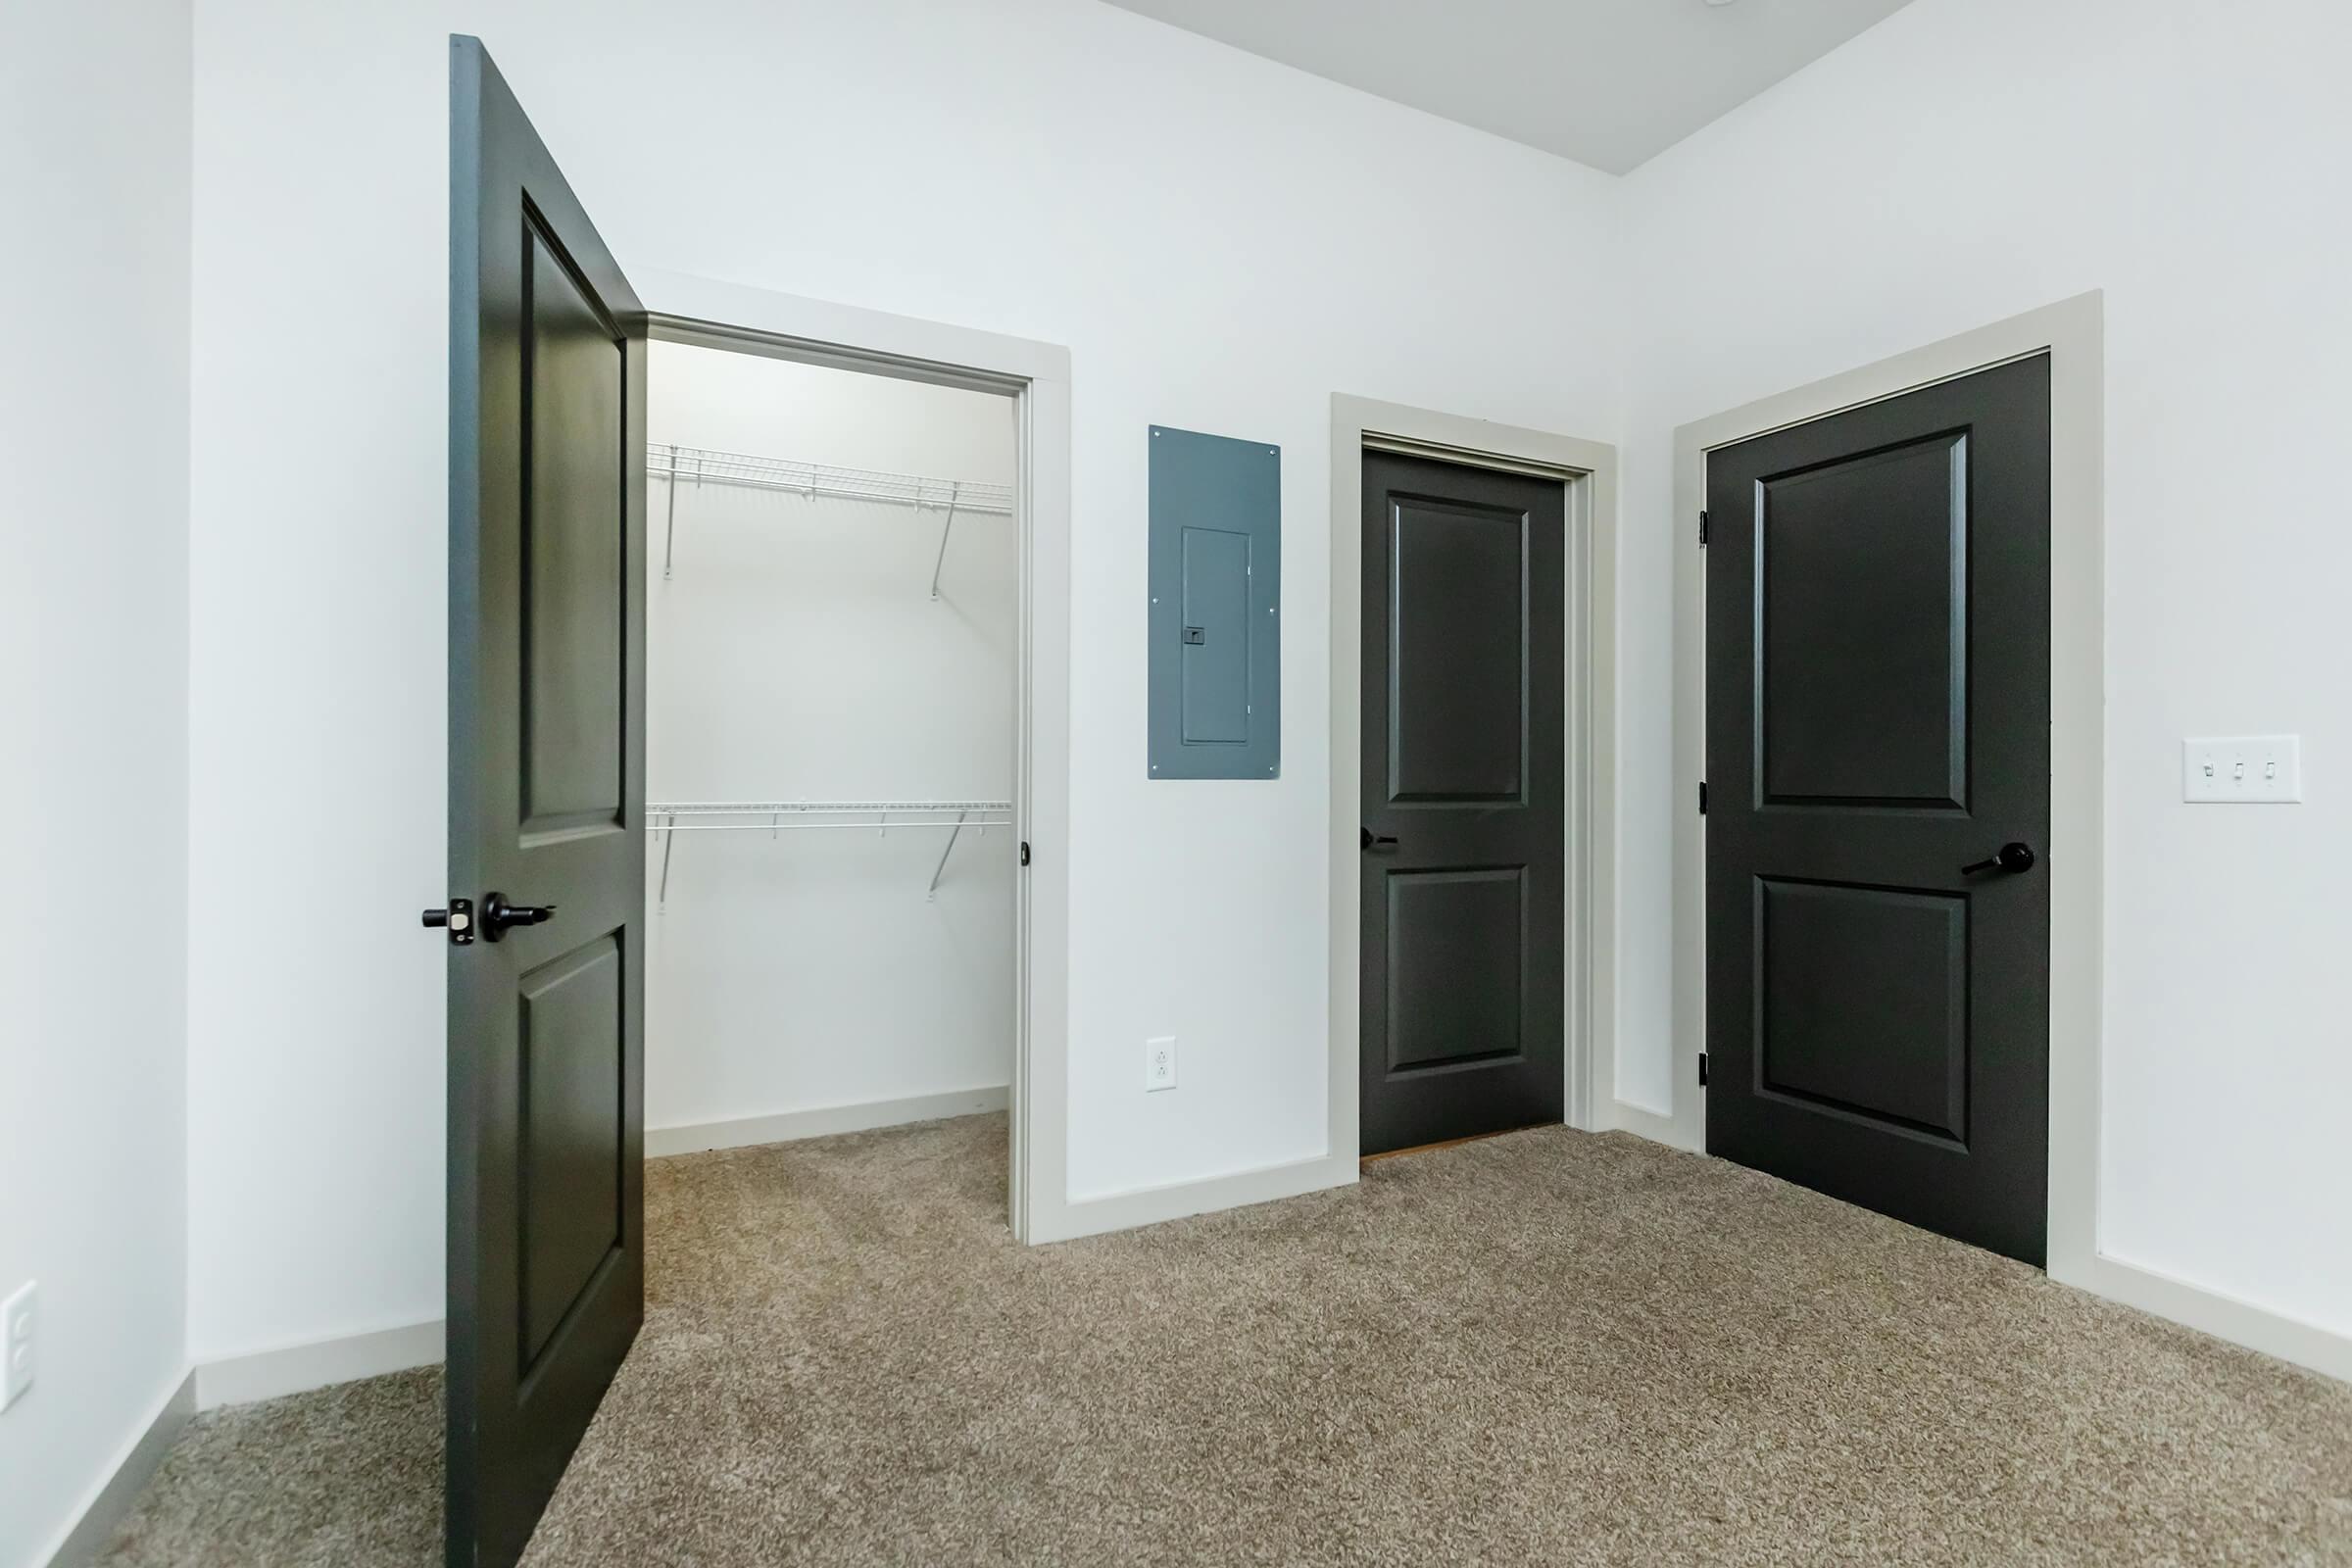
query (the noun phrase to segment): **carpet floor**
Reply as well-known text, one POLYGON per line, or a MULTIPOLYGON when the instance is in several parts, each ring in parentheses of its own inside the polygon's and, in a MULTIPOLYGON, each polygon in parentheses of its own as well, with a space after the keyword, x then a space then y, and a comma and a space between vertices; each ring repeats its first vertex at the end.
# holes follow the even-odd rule
MULTIPOLYGON (((823 1564, 2352 1564, 2352 1389, 2053 1284, 2034 1271, 1739 1168, 1621 1136, 1544 1129, 1371 1164, 1358 1187, 1053 1248, 1021 1249, 1004 1229, 1004 1119, 993 1115, 650 1163, 648 1320, 531 1544, 532 1568, 823 1564)), ((439 1379, 428 1370, 206 1415, 194 1422, 104 1559, 113 1566, 420 1568, 438 1562, 439 1379)))

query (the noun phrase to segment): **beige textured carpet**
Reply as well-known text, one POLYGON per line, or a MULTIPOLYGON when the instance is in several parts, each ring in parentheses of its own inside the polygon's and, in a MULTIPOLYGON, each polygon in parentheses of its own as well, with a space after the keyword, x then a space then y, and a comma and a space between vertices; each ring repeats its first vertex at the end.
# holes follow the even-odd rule
MULTIPOLYGON (((2053 1285, 2033 1271, 1740 1169, 1629 1139, 1548 1129, 1372 1164, 1358 1188, 1062 1247, 1021 1250, 1003 1229, 1004 1118, 984 1117, 652 1163, 649 1321, 530 1548, 534 1567, 789 1564, 2352 1563, 2352 1390, 2053 1285)), ((108 1559, 117 1565, 427 1565, 437 1561, 438 1384, 423 1372, 202 1418, 175 1453, 108 1559)))

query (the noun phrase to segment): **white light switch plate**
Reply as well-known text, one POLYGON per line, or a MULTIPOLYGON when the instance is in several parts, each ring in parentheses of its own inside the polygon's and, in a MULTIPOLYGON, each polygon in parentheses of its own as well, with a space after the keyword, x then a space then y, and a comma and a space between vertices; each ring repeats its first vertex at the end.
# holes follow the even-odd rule
POLYGON ((25 1392, 33 1379, 36 1358, 37 1282, 27 1282, 0 1303, 0 1410, 4 1410, 25 1392))
POLYGON ((2183 801, 2195 803, 2296 803, 2302 799, 2299 736, 2273 736, 2190 739, 2183 741, 2183 801))
POLYGON ((1174 1089, 1177 1085, 1177 1042, 1175 1037, 1157 1037, 1146 1041, 1146 1070, 1144 1088, 1149 1092, 1174 1089))

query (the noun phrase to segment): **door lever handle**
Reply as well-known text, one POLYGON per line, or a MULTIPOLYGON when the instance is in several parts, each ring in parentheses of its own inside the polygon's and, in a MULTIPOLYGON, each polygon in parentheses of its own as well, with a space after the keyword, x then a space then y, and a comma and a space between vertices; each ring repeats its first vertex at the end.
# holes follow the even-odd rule
POLYGON ((1366 851, 1397 845, 1398 841, 1396 836, 1375 834, 1368 827, 1359 829, 1361 837, 1361 848, 1366 851))
POLYGON ((1960 874, 1969 875, 1984 871, 1996 870, 2013 874, 2030 870, 2036 862, 2036 856, 2031 847, 2021 842, 2010 842, 2002 846, 1991 858, 1962 866, 1960 874))
POLYGON ((508 929, 518 926, 537 925, 552 919, 556 912, 556 906, 533 906, 511 903, 503 894, 495 891, 486 895, 482 903, 481 921, 484 937, 493 943, 501 940, 508 929))

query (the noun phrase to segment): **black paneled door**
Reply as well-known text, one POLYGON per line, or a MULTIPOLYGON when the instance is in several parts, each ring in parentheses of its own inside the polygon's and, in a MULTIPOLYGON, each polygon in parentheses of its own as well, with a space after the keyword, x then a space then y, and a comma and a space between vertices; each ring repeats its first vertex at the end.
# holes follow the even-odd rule
POLYGON ((1363 458, 1360 1136, 1365 1154, 1561 1119, 1564 1100, 1564 488, 1563 483, 1373 451, 1363 458))
POLYGON ((2003 366, 1718 450, 1707 457, 1708 1151, 1963 1241, 2040 1265, 2046 1234, 2050 591, 2049 367, 2046 355, 2003 366))
POLYGON ((639 302, 478 41, 461 36, 453 44, 450 506, 450 897, 470 902, 449 950, 447 1560, 454 1568, 514 1563, 642 1321, 642 1102, 645 325, 639 302))

